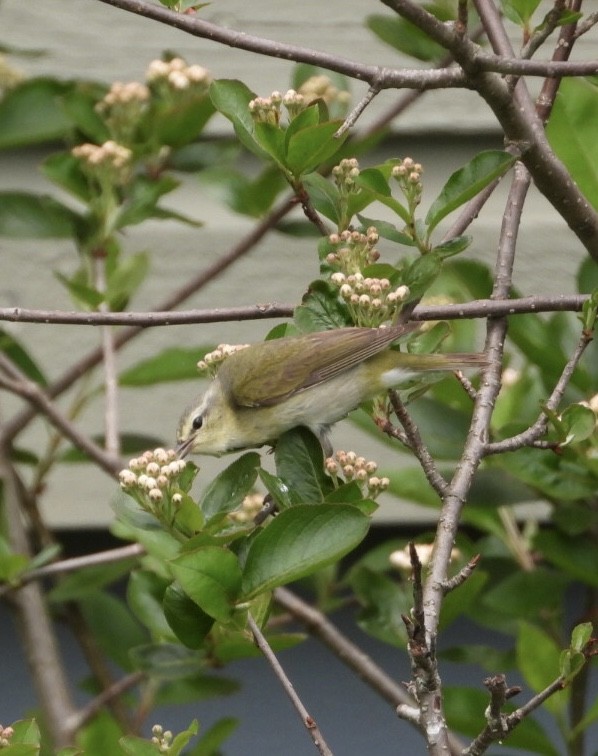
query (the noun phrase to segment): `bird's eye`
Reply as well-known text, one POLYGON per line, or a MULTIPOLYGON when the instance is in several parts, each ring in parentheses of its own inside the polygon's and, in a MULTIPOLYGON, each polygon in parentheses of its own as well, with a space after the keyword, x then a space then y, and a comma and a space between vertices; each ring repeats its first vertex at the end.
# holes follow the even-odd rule
POLYGON ((202 415, 198 415, 193 419, 192 424, 192 428, 197 431, 197 430, 202 429, 201 428, 203 424, 203 417, 202 415))

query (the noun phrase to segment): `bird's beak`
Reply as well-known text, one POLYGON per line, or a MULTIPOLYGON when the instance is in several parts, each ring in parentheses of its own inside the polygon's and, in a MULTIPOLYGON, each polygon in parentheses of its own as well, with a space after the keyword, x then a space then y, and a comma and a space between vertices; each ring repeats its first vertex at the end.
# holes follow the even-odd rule
POLYGON ((175 450, 179 459, 182 459, 188 455, 191 450, 194 440, 194 436, 190 436, 187 440, 177 445, 175 450))

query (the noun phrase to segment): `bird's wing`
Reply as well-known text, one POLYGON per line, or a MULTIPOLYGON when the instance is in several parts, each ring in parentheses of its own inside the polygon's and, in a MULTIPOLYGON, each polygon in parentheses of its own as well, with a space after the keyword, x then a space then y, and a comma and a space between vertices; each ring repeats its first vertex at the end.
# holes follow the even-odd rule
POLYGON ((257 407, 274 405, 299 392, 329 380, 387 348, 391 343, 420 327, 416 322, 382 329, 360 328, 346 328, 312 333, 301 336, 270 341, 244 349, 227 358, 218 373, 223 388, 237 406, 257 407))

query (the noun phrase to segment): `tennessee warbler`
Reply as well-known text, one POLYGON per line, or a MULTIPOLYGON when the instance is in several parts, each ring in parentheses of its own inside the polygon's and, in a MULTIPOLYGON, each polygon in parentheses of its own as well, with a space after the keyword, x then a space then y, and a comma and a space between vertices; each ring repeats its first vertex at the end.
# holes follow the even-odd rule
POLYGON ((365 401, 426 371, 440 371, 482 366, 487 362, 483 354, 410 354, 390 349, 392 343, 420 327, 416 322, 383 328, 349 327, 272 340, 252 345, 235 352, 225 359, 204 395, 182 415, 177 434, 179 456, 196 453, 219 456, 227 452, 274 443, 281 434, 297 426, 306 426, 319 438, 325 451, 332 451, 326 434, 330 426, 365 401))

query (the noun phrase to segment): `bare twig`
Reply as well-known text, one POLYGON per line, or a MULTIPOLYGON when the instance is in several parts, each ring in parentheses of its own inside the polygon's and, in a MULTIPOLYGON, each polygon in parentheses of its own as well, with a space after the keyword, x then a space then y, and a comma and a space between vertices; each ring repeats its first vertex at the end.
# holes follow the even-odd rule
MULTIPOLYGON (((134 326, 141 328, 159 327, 292 317, 294 310, 294 305, 269 303, 238 307, 188 310, 184 311, 120 312, 105 313, 31 309, 25 308, 0 308, 0 321, 76 325, 99 326, 104 324, 134 326)), ((563 311, 580 312, 588 295, 536 295, 519 298, 499 300, 489 299, 474 300, 469 302, 440 305, 419 304, 410 318, 419 321, 445 319, 467 319, 520 314, 563 311)))
POLYGON ((437 469, 435 462, 422 439, 417 426, 407 411, 397 391, 391 390, 389 393, 390 402, 396 415, 404 429, 410 447, 418 459, 429 483, 442 500, 447 491, 447 483, 437 469))
MULTIPOLYGON (((503 440, 486 444, 483 451, 485 456, 511 451, 533 444, 545 434, 548 426, 548 415, 543 411, 534 424, 521 433, 503 440)), ((568 386, 574 371, 587 347, 592 340, 594 335, 583 330, 574 352, 566 364, 561 375, 545 405, 549 411, 556 411, 568 386)))
POLYGON ((346 117, 344 122, 335 134, 335 138, 339 138, 344 135, 346 131, 353 127, 357 120, 373 100, 379 93, 381 89, 375 84, 371 84, 364 96, 346 117))
POLYGON ((115 548, 110 550, 62 560, 28 571, 19 576, 18 582, 0 586, 0 597, 11 591, 16 590, 30 582, 95 566, 112 563, 140 556, 145 553, 144 547, 137 543, 115 548))
POLYGON ((333 756, 316 723, 305 707, 268 643, 254 619, 249 612, 248 617, 248 624, 256 643, 266 658, 287 695, 293 704, 302 722, 306 728, 318 751, 324 756, 333 756))
POLYGON ((454 590, 460 586, 468 579, 480 562, 481 556, 478 554, 473 557, 457 574, 450 578, 447 578, 443 583, 443 589, 445 594, 446 594, 454 590))
MULTIPOLYGON (((61 413, 40 386, 27 378, 4 354, 0 354, 0 370, 10 377, 0 377, 0 387, 5 389, 27 400, 36 410, 46 416, 54 426, 76 446, 88 455, 97 465, 111 476, 115 476, 122 467, 122 462, 116 457, 106 452, 77 429, 75 425, 61 413)), ((6 443, 7 439, 3 434, 2 438, 6 443)))
POLYGON ((83 708, 72 717, 69 722, 71 734, 75 733, 88 722, 103 708, 113 700, 120 697, 129 690, 137 686, 145 677, 145 673, 137 671, 129 674, 114 683, 108 688, 98 695, 83 708))

